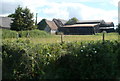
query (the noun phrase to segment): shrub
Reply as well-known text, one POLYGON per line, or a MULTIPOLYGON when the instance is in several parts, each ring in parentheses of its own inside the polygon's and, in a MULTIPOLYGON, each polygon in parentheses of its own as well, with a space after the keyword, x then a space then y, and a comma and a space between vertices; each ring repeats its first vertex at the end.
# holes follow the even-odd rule
POLYGON ((2 29, 2 37, 3 39, 8 38, 12 38, 25 37, 34 37, 32 38, 39 37, 50 37, 50 33, 49 35, 47 32, 39 30, 31 30, 23 31, 19 31, 19 32, 5 29, 2 29))
POLYGON ((50 36, 47 32, 39 30, 32 30, 28 31, 21 31, 18 33, 22 36, 20 37, 34 37, 32 38, 37 37, 49 37, 50 36))
POLYGON ((1 29, 2 31, 2 36, 3 40, 5 38, 16 38, 17 36, 17 32, 15 31, 5 29, 1 29))
POLYGON ((3 50, 2 49, 3 67, 3 79, 15 79, 20 80, 24 78, 27 79, 116 79, 120 78, 120 68, 119 70, 120 64, 120 47, 120 43, 116 41, 105 41, 104 44, 100 41, 96 42, 77 42, 58 44, 44 44, 32 45, 30 42, 26 41, 16 40, 18 41, 10 42, 3 42, 2 46, 3 50))

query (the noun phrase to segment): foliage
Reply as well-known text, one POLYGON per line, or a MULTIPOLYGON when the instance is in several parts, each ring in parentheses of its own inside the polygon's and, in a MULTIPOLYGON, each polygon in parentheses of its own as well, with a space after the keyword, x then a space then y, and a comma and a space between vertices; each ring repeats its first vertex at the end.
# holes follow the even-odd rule
POLYGON ((16 38, 17 36, 17 32, 15 31, 5 29, 1 29, 2 31, 2 37, 3 39, 8 38, 16 38))
POLYGON ((15 14, 9 14, 8 17, 10 17, 14 18, 15 14))
POLYGON ((66 22, 66 25, 72 25, 76 23, 78 21, 80 21, 75 17, 74 17, 70 19, 66 22))
POLYGON ((43 30, 45 29, 46 25, 46 19, 42 19, 38 24, 38 29, 43 30))
POLYGON ((31 44, 29 40, 21 41, 23 40, 17 40, 13 42, 6 41, 8 42, 4 42, 3 40, 2 48, 3 48, 2 52, 3 64, 3 79, 15 79, 20 80, 24 78, 25 79, 116 79, 120 78, 120 54, 120 43, 116 41, 111 41, 113 42, 107 41, 105 41, 104 45, 101 41, 95 42, 76 42, 57 44, 39 44, 35 45, 31 44))
POLYGON ((41 38, 46 37, 50 37, 50 35, 44 31, 39 30, 35 29, 37 30, 33 30, 19 31, 19 32, 11 30, 1 29, 2 31, 2 37, 3 39, 8 38, 19 38, 30 37, 34 38, 39 37, 41 38))
POLYGON ((11 23, 11 29, 14 30, 18 31, 25 30, 30 30, 35 29, 35 28, 34 24, 33 26, 34 22, 32 18, 33 18, 33 13, 31 13, 29 9, 27 7, 24 9, 21 7, 19 5, 17 9, 16 9, 14 14, 8 15, 11 16, 15 19, 13 19, 13 23, 11 23))
POLYGON ((39 30, 35 29, 37 30, 32 30, 28 31, 30 30, 26 31, 19 31, 19 33, 21 36, 22 37, 33 37, 31 38, 39 37, 43 38, 44 37, 49 37, 50 36, 47 32, 39 30))

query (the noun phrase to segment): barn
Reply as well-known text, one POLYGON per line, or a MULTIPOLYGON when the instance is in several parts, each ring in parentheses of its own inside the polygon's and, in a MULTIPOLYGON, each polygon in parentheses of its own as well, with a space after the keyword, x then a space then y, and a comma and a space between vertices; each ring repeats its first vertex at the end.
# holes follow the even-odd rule
POLYGON ((75 24, 99 24, 99 31, 98 32, 100 33, 104 31, 108 32, 106 33, 115 32, 114 25, 114 23, 112 22, 106 22, 103 20, 82 20, 80 21, 79 21, 75 24))
POLYGON ((107 33, 111 32, 114 32, 115 31, 114 28, 114 23, 112 22, 106 22, 103 20, 83 20, 79 21, 76 23, 72 25, 66 25, 64 24, 68 21, 61 19, 55 19, 55 17, 52 21, 46 20, 45 19, 46 26, 44 30, 47 32, 50 32, 52 34, 56 34, 58 32, 62 32, 67 35, 91 35, 96 33, 100 33, 104 31, 109 32, 107 33))
POLYGON ((66 35, 91 35, 97 33, 98 33, 99 29, 99 25, 97 24, 76 24, 72 25, 66 25, 57 29, 59 30, 57 31, 62 32, 66 35))

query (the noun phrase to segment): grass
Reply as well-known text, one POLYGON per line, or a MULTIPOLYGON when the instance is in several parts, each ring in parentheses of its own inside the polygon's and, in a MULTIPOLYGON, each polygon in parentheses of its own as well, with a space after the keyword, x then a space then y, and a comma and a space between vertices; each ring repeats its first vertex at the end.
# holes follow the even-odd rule
MULTIPOLYGON (((66 42, 81 41, 81 42, 84 41, 95 41, 102 40, 102 33, 98 33, 100 34, 92 35, 63 35, 63 41, 66 42)), ((50 37, 46 37, 38 38, 40 37, 36 38, 20 38, 18 39, 24 40, 25 40, 29 39, 31 43, 32 42, 34 44, 43 43, 41 44, 52 43, 60 43, 61 41, 61 35, 54 35, 50 37)), ((118 36, 117 33, 106 33, 105 36, 105 40, 112 40, 110 41, 114 40, 118 40, 118 36)), ((11 41, 18 40, 16 38, 6 38, 8 39, 4 39, 7 40, 11 41)))

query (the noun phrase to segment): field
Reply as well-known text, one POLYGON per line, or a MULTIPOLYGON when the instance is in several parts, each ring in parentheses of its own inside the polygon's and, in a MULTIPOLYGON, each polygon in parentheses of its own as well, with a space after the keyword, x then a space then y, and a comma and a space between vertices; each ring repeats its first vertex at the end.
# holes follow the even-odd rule
MULTIPOLYGON (((62 37, 64 42, 71 42, 80 41, 78 42, 82 41, 80 42, 85 41, 99 41, 103 39, 102 34, 103 33, 98 33, 100 34, 92 35, 63 35, 62 37)), ((29 39, 31 43, 32 42, 34 44, 43 43, 41 44, 52 43, 60 43, 61 41, 61 35, 54 35, 49 37, 44 37, 40 38, 42 37, 38 37, 32 38, 33 37, 27 38, 20 38, 18 39, 25 40, 29 39)), ((105 36, 105 40, 112 40, 110 41, 114 40, 118 40, 118 36, 117 33, 106 33, 105 36)), ((17 38, 8 38, 4 40, 8 40, 12 41, 17 40, 17 38)))
POLYGON ((2 68, 3 74, 2 78, 5 79, 13 79, 17 80, 30 79, 47 80, 45 79, 114 79, 116 80, 120 78, 120 47, 120 43, 118 40, 118 36, 120 36, 116 33, 105 33, 105 41, 103 42, 102 33, 101 33, 94 35, 63 35, 63 39, 64 43, 62 42, 61 44, 61 35, 50 35, 42 31, 34 30, 32 31, 22 31, 18 32, 9 30, 6 30, 2 32, 2 50, 0 54, 2 54, 2 68), (28 37, 27 34, 29 32, 30 34, 28 37), (19 38, 17 33, 19 33, 20 37, 19 38))

